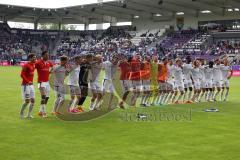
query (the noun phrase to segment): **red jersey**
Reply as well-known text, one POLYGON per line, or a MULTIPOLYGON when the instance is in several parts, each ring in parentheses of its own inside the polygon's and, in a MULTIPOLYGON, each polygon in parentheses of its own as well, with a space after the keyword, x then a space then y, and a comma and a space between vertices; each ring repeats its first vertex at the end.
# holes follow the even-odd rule
POLYGON ((162 64, 158 64, 158 81, 162 82, 166 82, 167 80, 168 74, 168 70, 167 65, 162 64))
POLYGON ((29 62, 25 64, 22 68, 21 75, 22 81, 22 85, 26 85, 31 84, 33 83, 34 73, 35 68, 35 64, 29 62))
POLYGON ((145 61, 141 64, 141 68, 140 75, 142 80, 150 80, 151 76, 151 64, 149 62, 145 61))
POLYGON ((53 65, 50 61, 45 61, 41 59, 37 61, 35 65, 36 70, 37 68, 38 78, 38 83, 43 82, 48 82, 49 80, 50 68, 54 66, 53 65))
POLYGON ((133 59, 131 63, 131 70, 129 79, 132 80, 140 80, 140 70, 141 66, 140 61, 139 61, 135 59, 133 59))
POLYGON ((120 70, 121 71, 120 76, 120 80, 128 80, 129 78, 130 73, 131 69, 131 67, 129 63, 127 62, 123 62, 119 64, 120 70))

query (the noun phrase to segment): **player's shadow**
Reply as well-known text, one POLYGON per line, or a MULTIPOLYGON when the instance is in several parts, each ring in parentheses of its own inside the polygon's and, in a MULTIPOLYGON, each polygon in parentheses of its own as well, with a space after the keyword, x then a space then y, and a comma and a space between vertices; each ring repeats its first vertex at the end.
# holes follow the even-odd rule
MULTIPOLYGON (((101 117, 109 113, 114 110, 118 107, 118 98, 115 96, 113 96, 113 98, 111 108, 108 107, 109 97, 110 97, 109 93, 106 93, 104 97, 103 96, 103 101, 101 107, 97 110, 90 111, 86 111, 82 113, 74 113, 68 112, 68 108, 70 100, 65 100, 63 105, 59 108, 58 112, 62 113, 59 115, 57 115, 58 118, 65 121, 87 121, 96 119, 101 117)), ((91 97, 91 93, 90 95, 87 97, 91 97)))

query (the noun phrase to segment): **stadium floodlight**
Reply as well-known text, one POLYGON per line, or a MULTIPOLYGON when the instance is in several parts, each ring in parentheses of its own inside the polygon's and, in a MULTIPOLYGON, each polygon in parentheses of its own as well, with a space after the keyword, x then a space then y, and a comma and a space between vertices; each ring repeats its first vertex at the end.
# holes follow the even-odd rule
MULTIPOLYGON (((10 0, 12 1, 6 0, 1 0, 0 3, 0 4, 4 5, 13 6, 28 7, 35 8, 52 9, 56 9, 68 7, 79 6, 93 4, 99 4, 99 0, 80 0, 82 1, 76 0, 64 0, 58 1, 60 0, 54 0, 48 1, 48 3, 47 5, 38 0, 23 0, 25 1, 19 0, 10 0)), ((119 0, 101 0, 101 3, 104 3, 117 1, 119 0)))
POLYGON ((157 17, 163 16, 160 14, 155 14, 156 18, 157 17))
POLYGON ((240 11, 240 9, 238 8, 234 8, 234 11, 240 11))
POLYGON ((184 15, 186 13, 182 12, 177 12, 176 15, 184 15))
POLYGON ((202 12, 200 13, 207 14, 212 13, 212 11, 208 10, 204 10, 199 12, 202 12))
POLYGON ((137 15, 135 15, 134 18, 137 19, 140 17, 137 15))

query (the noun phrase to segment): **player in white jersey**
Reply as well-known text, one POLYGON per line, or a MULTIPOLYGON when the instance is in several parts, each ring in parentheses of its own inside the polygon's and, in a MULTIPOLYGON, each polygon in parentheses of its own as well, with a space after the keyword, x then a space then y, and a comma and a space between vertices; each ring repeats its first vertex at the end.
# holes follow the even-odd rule
POLYGON ((198 100, 200 103, 203 97, 204 96, 205 96, 205 100, 206 100, 207 94, 205 94, 206 92, 206 85, 205 70, 205 61, 206 60, 202 59, 200 61, 200 67, 199 67, 201 75, 200 80, 201 88, 201 92, 199 96, 198 100))
POLYGON ((81 97, 80 89, 79 84, 79 80, 80 66, 81 60, 79 56, 75 56, 77 57, 74 57, 74 63, 72 66, 71 64, 71 68, 68 79, 68 84, 67 82, 68 86, 69 86, 71 99, 69 105, 69 111, 71 112, 81 112, 84 110, 80 110, 78 111, 78 110, 74 108, 75 109, 71 109, 74 105, 74 101, 76 97, 78 102, 81 97))
POLYGON ((60 57, 60 63, 59 65, 55 65, 52 69, 51 73, 53 74, 54 83, 54 87, 55 93, 56 98, 54 106, 52 113, 52 114, 57 115, 55 114, 60 114, 59 111, 60 106, 64 103, 65 98, 66 90, 64 83, 64 81, 69 72, 69 70, 67 68, 68 57, 64 56, 60 57))
POLYGON ((210 60, 209 65, 205 66, 205 78, 206 82, 205 80, 206 94, 207 96, 206 101, 208 101, 208 102, 212 100, 213 92, 213 67, 214 63, 215 62, 211 61, 210 60))
POLYGON ((192 76, 193 81, 194 85, 194 94, 192 98, 193 103, 194 102, 198 102, 198 98, 201 91, 200 89, 201 89, 200 79, 201 77, 200 66, 200 62, 197 60, 196 59, 193 63, 192 76))
POLYGON ((115 79, 115 74, 117 70, 118 64, 117 66, 118 62, 118 61, 116 57, 112 57, 112 59, 110 60, 105 61, 102 65, 105 72, 104 76, 103 85, 103 97, 105 93, 108 92, 110 93, 108 104, 108 109, 112 109, 113 108, 112 103, 114 91, 114 86, 113 82, 115 79))
POLYGON ((229 80, 232 76, 232 72, 233 73, 230 66, 229 67, 229 62, 227 58, 226 57, 223 61, 223 65, 221 66, 222 78, 222 89, 221 96, 221 100, 226 101, 227 101, 228 96, 229 92, 229 80), (225 94, 224 95, 225 88, 226 90, 225 94))
POLYGON ((186 103, 191 103, 191 98, 193 89, 192 78, 191 80, 192 73, 192 71, 191 73, 193 67, 192 66, 190 57, 189 56, 186 60, 186 63, 183 64, 183 68, 184 80, 184 85, 185 91, 183 99, 184 102, 185 100, 186 95, 188 92, 187 99, 186 103))
POLYGON ((221 84, 222 76, 221 67, 221 63, 219 59, 216 59, 215 61, 215 65, 213 67, 213 91, 215 92, 213 98, 214 101, 217 101, 217 99, 216 99, 218 95, 221 91, 222 86, 221 84), (216 89, 216 93, 215 91, 216 89))
POLYGON ((184 88, 183 77, 182 64, 182 60, 180 59, 176 59, 176 66, 174 68, 174 83, 175 81, 174 88, 175 94, 172 100, 173 103, 179 104, 180 98, 181 100, 184 94, 184 88), (177 98, 178 92, 180 92, 179 96, 177 98))
POLYGON ((167 95, 168 93, 167 99, 163 102, 166 104, 171 103, 172 101, 172 99, 174 95, 174 67, 175 69, 173 62, 174 61, 170 59, 168 62, 168 66, 166 67, 168 67, 168 71, 167 84, 167 95))
POLYGON ((90 72, 91 76, 90 81, 90 87, 92 92, 92 96, 90 104, 90 110, 98 110, 102 96, 102 93, 100 83, 100 75, 102 68, 102 63, 103 57, 100 55, 95 55, 97 56, 93 57, 93 62, 91 62, 91 67, 90 72))

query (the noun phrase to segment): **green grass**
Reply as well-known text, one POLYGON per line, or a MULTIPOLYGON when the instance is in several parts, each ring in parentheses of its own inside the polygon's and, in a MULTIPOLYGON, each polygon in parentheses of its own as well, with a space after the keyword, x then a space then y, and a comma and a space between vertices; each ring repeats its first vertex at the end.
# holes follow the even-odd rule
MULTIPOLYGON (((147 122, 125 121, 121 120, 120 116, 127 111, 117 110, 101 118, 87 122, 68 122, 62 121, 52 116, 46 119, 43 119, 36 116, 38 109, 38 104, 34 111, 34 120, 19 120, 19 110, 22 102, 21 97, 19 72, 21 68, 15 67, 0 67, 0 74, 1 75, 0 82, 1 86, 0 103, 0 160, 42 160, 47 159, 54 160, 74 160, 78 159, 93 160, 111 160, 115 159, 122 160, 156 160, 237 160, 240 156, 240 101, 239 97, 240 93, 240 78, 233 78, 231 81, 231 90, 229 102, 205 103, 190 105, 175 105, 163 107, 154 107, 147 109, 138 109, 139 112, 155 112, 160 111, 165 112, 186 113, 192 107, 192 121, 163 121, 147 122), (207 107, 219 107, 220 113, 205 113, 201 111, 207 107)), ((47 111, 51 110, 54 98, 51 98, 47 111)), ((36 89, 37 97, 37 105, 39 102, 39 91, 36 89)), ((128 112, 134 112, 132 109, 128 112)))

